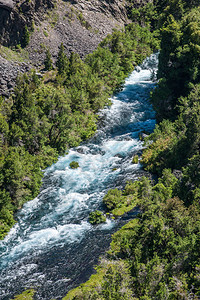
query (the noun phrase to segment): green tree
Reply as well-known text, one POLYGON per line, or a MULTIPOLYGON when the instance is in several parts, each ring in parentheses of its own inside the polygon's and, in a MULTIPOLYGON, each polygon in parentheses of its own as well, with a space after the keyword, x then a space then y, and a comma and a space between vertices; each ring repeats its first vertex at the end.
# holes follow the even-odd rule
POLYGON ((30 38, 30 33, 28 29, 27 25, 25 25, 23 38, 22 41, 22 46, 25 47, 29 44, 30 38))
POLYGON ((45 70, 49 71, 53 69, 53 65, 50 51, 51 50, 47 49, 45 58, 44 62, 45 70))
POLYGON ((63 43, 61 43, 60 48, 58 54, 56 65, 57 66, 59 75, 64 75, 67 69, 68 65, 68 61, 67 57, 65 53, 65 49, 63 43))

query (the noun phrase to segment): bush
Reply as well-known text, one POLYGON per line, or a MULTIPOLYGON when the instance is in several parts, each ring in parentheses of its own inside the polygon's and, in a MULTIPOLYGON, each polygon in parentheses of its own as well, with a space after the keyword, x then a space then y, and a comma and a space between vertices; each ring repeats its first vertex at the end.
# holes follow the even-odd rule
POLYGON ((50 50, 48 49, 46 52, 46 56, 44 61, 45 69, 45 70, 49 71, 53 69, 53 65, 52 62, 50 50))
POLYGON ((58 69, 58 74, 63 75, 66 71, 68 63, 68 61, 67 57, 65 53, 65 49, 63 43, 61 43, 60 48, 58 54, 56 65, 58 69))
POLYGON ((138 155, 135 155, 132 160, 133 165, 134 164, 138 164, 139 160, 139 159, 138 155))
POLYGON ((103 202, 106 206, 108 210, 112 210, 119 206, 120 204, 124 202, 123 196, 122 195, 122 191, 121 191, 116 188, 116 189, 109 190, 107 194, 104 196, 103 201, 103 202))
POLYGON ((106 218, 101 211, 96 210, 96 211, 90 213, 89 218, 89 222, 93 225, 94 225, 106 222, 106 218))
POLYGON ((30 38, 30 34, 27 26, 25 26, 24 30, 24 34, 22 42, 22 46, 25 47, 29 44, 30 38))
POLYGON ((70 164, 70 168, 75 169, 79 167, 79 166, 78 162, 74 161, 73 160, 70 164))

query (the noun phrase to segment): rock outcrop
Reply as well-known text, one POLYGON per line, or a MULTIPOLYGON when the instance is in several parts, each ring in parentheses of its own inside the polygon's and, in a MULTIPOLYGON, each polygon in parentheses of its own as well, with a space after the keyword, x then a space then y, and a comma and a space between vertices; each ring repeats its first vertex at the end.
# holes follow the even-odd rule
POLYGON ((14 2, 11 0, 0 0, 0 8, 1 8, 10 12, 11 11, 13 10, 14 6, 14 2))
MULTIPOLYGON (((124 0, 92 0, 88 1, 82 0, 70 0, 66 1, 54 0, 0 0, 0 45, 8 47, 15 47, 23 43, 26 28, 28 28, 30 35, 30 41, 26 49, 29 56, 29 63, 32 67, 41 68, 45 57, 46 48, 49 48, 55 63, 60 44, 63 43, 68 56, 72 51, 78 53, 82 57, 92 52, 108 33, 112 33, 113 28, 121 28, 128 22, 126 9, 124 0)), ((14 79, 19 71, 26 71, 17 63, 6 61, 6 55, 0 58, 0 93, 7 95, 9 88, 12 90, 14 79)))
POLYGON ((18 74, 22 73, 27 72, 30 70, 30 66, 29 65, 25 63, 13 62, 7 60, 0 56, 0 95, 7 96, 12 92, 15 85, 15 81, 18 74))
POLYGON ((78 53, 82 57, 92 52, 108 33, 112 33, 113 28, 120 28, 124 26, 124 24, 128 22, 126 12, 123 1, 119 0, 114 0, 111 2, 101 0, 79 1, 74 0, 73 3, 69 2, 58 2, 56 6, 53 10, 49 10, 40 24, 32 34, 31 40, 28 49, 31 61, 39 65, 44 60, 45 52, 45 48, 49 48, 54 59, 56 58, 59 45, 63 43, 68 54, 69 55, 71 51, 78 53))
MULTIPOLYGON (((70 51, 74 51, 79 52, 83 56, 92 51, 103 38, 109 33, 111 33, 114 27, 122 27, 127 21, 126 9, 123 0, 92 0, 88 1, 80 0, 63 1, 45 0, 31 0, 27 1, 17 0, 0 0, 0 44, 7 46, 15 46, 22 43, 25 32, 25 24, 31 33, 31 39, 32 43, 29 48, 30 50, 42 52, 40 48, 41 43, 52 49, 55 54, 61 42, 65 42, 66 48, 70 51)), ((40 55, 36 55, 37 61, 40 55)), ((34 59, 34 55, 30 56, 34 59)))
POLYGON ((33 22, 36 18, 39 21, 44 13, 48 9, 53 8, 54 4, 49 0, 24 0, 26 1, 18 0, 0 0, 1 3, 0 8, 0 44, 7 46, 15 46, 21 43, 24 35, 25 27, 31 28, 33 22))
MULTIPOLYGON (((50 50, 54 63, 56 59, 60 44, 63 43, 68 55, 73 51, 79 54, 82 58, 86 55, 94 51, 98 44, 115 28, 119 29, 129 22, 127 16, 126 1, 122 0, 68 0, 64 1, 60 0, 0 0, 0 44, 9 47, 15 47, 20 44, 23 45, 23 41, 27 27, 30 34, 30 41, 26 49, 29 56, 29 64, 36 69, 40 69, 44 61, 46 49, 50 50)), ((7 87, 12 85, 9 84, 10 77, 12 82, 17 73, 25 70, 15 63, 7 62, 4 55, 4 59, 0 57, 0 78, 2 78, 0 85, 0 93, 7 94, 5 81, 7 81, 7 87)), ((150 0, 135 0, 134 5, 142 5, 144 1, 152 1, 150 0)))

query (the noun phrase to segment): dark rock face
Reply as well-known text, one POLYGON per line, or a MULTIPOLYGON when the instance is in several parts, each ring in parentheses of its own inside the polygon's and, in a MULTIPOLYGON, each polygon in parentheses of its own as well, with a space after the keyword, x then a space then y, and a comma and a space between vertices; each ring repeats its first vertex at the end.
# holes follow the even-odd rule
POLYGON ((11 62, 5 59, 0 56, 0 95, 8 97, 12 91, 15 85, 16 78, 18 74, 23 73, 29 71, 30 67, 30 66, 24 63, 11 62))
POLYGON ((9 45, 13 45, 18 44, 22 36, 22 29, 24 28, 25 24, 25 20, 19 16, 19 15, 14 12, 10 12, 10 11, 3 9, 5 8, 0 8, 0 43, 7 46, 9 45), (17 27, 16 25, 17 23, 17 27))
POLYGON ((39 0, 25 1, 23 2, 19 0, 11 1, 13 0, 0 0, 0 44, 7 46, 15 46, 18 44, 20 44, 23 38, 25 26, 26 25, 30 27, 36 15, 41 13, 45 10, 49 8, 53 7, 54 4, 49 0, 39 0))
POLYGON ((14 2, 11 0, 0 0, 0 8, 2 8, 6 10, 11 11, 14 7, 14 2))

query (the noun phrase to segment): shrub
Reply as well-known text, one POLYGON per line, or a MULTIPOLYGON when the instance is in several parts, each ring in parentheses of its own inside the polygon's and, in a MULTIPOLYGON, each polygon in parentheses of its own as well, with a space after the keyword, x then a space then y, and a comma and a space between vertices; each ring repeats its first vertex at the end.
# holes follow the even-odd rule
POLYGON ((138 155, 135 155, 132 160, 133 165, 134 164, 138 164, 139 160, 139 159, 138 155))
POLYGON ((63 43, 61 43, 60 48, 58 53, 58 57, 57 60, 56 65, 58 69, 58 74, 62 75, 66 72, 68 61, 67 56, 66 56, 64 47, 63 43))
POLYGON ((25 47, 29 44, 30 38, 30 34, 27 26, 25 26, 24 30, 24 34, 22 42, 22 46, 25 47))
POLYGON ((49 49, 47 49, 46 54, 45 61, 44 59, 45 70, 49 71, 53 69, 52 59, 51 58, 51 54, 49 49))
POLYGON ((70 168, 75 169, 79 167, 79 166, 78 162, 74 161, 73 160, 70 164, 70 168))
POLYGON ((120 204, 124 202, 123 196, 122 195, 122 191, 121 191, 116 188, 116 189, 109 190, 108 192, 103 199, 103 202, 106 206, 108 210, 112 210, 119 206, 120 204))
POLYGON ((89 218, 89 222, 93 225, 102 223, 106 222, 106 218, 101 211, 96 210, 96 211, 90 213, 89 218))

